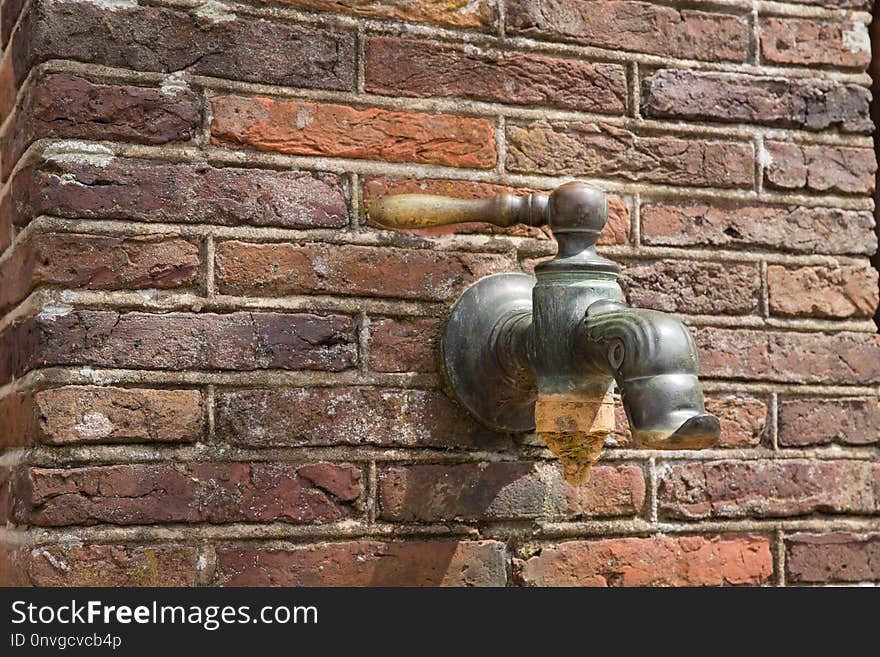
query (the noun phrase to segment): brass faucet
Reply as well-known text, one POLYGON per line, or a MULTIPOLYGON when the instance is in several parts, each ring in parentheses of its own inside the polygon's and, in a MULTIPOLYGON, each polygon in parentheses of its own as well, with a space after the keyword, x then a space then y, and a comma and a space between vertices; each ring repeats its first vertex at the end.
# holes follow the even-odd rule
POLYGON ((676 318, 662 312, 627 307, 618 281, 619 265, 596 254, 595 244, 607 218, 607 201, 601 189, 574 181, 560 186, 550 194, 500 195, 488 200, 467 200, 412 194, 382 197, 369 208, 370 222, 383 228, 404 229, 474 221, 506 226, 518 223, 550 226, 559 244, 557 257, 536 267, 534 277, 521 274, 499 274, 483 278, 464 292, 454 305, 445 326, 441 342, 443 371, 455 398, 477 419, 498 432, 538 432, 563 464, 567 480, 585 482, 607 435, 614 429, 613 388, 617 383, 636 446, 645 449, 699 449, 715 445, 720 433, 720 420, 705 411, 695 343, 688 329, 676 318))

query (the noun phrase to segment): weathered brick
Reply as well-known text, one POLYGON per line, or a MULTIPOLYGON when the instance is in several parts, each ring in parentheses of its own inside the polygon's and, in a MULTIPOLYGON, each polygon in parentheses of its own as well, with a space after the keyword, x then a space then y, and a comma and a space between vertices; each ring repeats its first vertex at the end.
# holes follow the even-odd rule
POLYGON ((630 305, 669 312, 707 314, 741 315, 754 313, 758 309, 761 287, 760 273, 756 265, 671 260, 640 262, 628 265, 622 270, 621 283, 630 305))
POLYGON ((231 96, 213 96, 210 101, 212 110, 211 140, 214 144, 238 149, 242 146, 297 155, 330 156, 398 162, 430 163, 464 167, 492 168, 497 160, 494 128, 491 120, 449 115, 394 111, 372 108, 360 110, 345 105, 231 96))
POLYGON ((39 391, 34 397, 39 441, 48 444, 116 443, 123 442, 193 442, 201 439, 204 429, 204 412, 201 396, 198 390, 168 390, 90 386, 66 386, 39 391))
POLYGON ((218 436, 237 446, 252 447, 339 445, 387 445, 417 447, 464 447, 479 448, 511 446, 509 437, 485 429, 438 391, 412 390, 358 386, 354 387, 233 390, 216 392, 216 431, 218 436))
POLYGON ((631 516, 641 512, 645 498, 645 480, 641 468, 632 465, 608 466, 594 466, 588 484, 576 486, 566 483, 557 464, 526 462, 500 462, 484 464, 391 466, 381 471, 379 482, 380 517, 386 520, 402 522, 427 522, 451 520, 470 520, 483 521, 545 517, 572 518, 606 516, 631 516))
POLYGON ((157 315, 135 312, 73 310, 65 314, 44 314, 14 325, 0 337, 0 381, 7 381, 37 367, 59 365, 83 365, 173 370, 202 369, 252 370, 257 369, 319 369, 337 371, 353 367, 357 359, 354 321, 349 317, 334 315, 259 313, 200 314, 172 313, 157 315))
POLYGON ((492 102, 560 107, 615 115, 625 114, 627 107, 626 70, 621 64, 593 63, 579 59, 566 59, 511 52, 493 52, 447 45, 434 45, 421 40, 409 40, 378 37, 369 40, 365 52, 365 90, 385 95, 423 97, 454 96, 492 102))
POLYGON ((779 403, 778 432, 778 441, 780 445, 793 447, 834 443, 840 443, 846 445, 864 445, 877 443, 880 438, 880 402, 875 396, 865 398, 843 398, 833 399, 811 398, 781 399, 779 403))
POLYGON ((200 257, 198 245, 183 239, 158 235, 127 237, 112 237, 78 234, 61 233, 57 234, 36 234, 25 243, 18 246, 11 256, 0 264, 0 308, 19 302, 34 288, 43 285, 55 285, 70 288, 109 289, 173 288, 196 285, 199 278, 200 257))
POLYGON ((369 327, 369 364, 372 370, 383 372, 432 372, 436 370, 436 357, 441 327, 440 322, 433 318, 398 319, 380 318, 371 320, 369 327))
POLYGON ((831 534, 796 534, 785 539, 786 555, 786 572, 787 580, 793 582, 824 583, 833 582, 860 582, 880 580, 880 534, 871 534, 833 533, 831 534))
POLYGON ((506 28, 509 33, 554 40, 568 41, 617 50, 625 50, 711 61, 745 61, 748 53, 749 27, 746 17, 668 7, 650 3, 625 0, 598 0, 594 2, 582 2, 578 0, 506 0, 506 28))
POLYGON ((570 541, 543 547, 538 554, 529 558, 514 560, 515 579, 527 586, 696 586, 759 585, 767 582, 774 572, 769 540, 762 536, 717 536, 669 536, 615 538, 587 541, 570 541))
POLYGON ((29 392, 10 392, 4 396, 0 398, 0 451, 6 448, 15 447, 26 447, 32 444, 36 431, 36 419, 33 395, 29 392))
POLYGON ((880 464, 867 461, 832 461, 797 459, 699 462, 663 466, 658 491, 658 507, 663 517, 687 519, 802 516, 816 513, 833 514, 875 514, 880 512, 880 464))
POLYGON ((344 185, 338 175, 295 171, 276 171, 231 167, 217 168, 204 164, 176 164, 162 161, 82 154, 48 155, 49 159, 38 167, 26 167, 13 178, 15 201, 15 224, 24 225, 34 216, 41 214, 75 218, 115 219, 179 223, 209 223, 217 225, 248 225, 293 228, 333 228, 348 225, 348 213, 344 185))
POLYGON ((507 124, 508 146, 507 161, 508 169, 515 172, 564 175, 583 175, 619 178, 630 181, 693 186, 711 186, 749 188, 754 184, 754 150, 751 144, 717 140, 688 139, 672 136, 640 136, 628 130, 606 124, 549 122, 541 121, 525 125, 507 124))
POLYGON ((362 16, 428 23, 461 28, 474 28, 486 31, 495 28, 498 22, 498 3, 493 0, 335 0, 330 5, 324 0, 278 0, 282 3, 305 9, 340 12, 362 16))
POLYGON ((766 162, 764 171, 766 183, 771 187, 788 190, 804 189, 819 192, 837 192, 859 194, 871 194, 874 189, 874 177, 877 166, 873 149, 830 146, 826 145, 806 145, 778 142, 765 142, 766 162))
POLYGON ((0 48, 5 49, 11 35, 12 31, 24 5, 26 0, 4 0, 0 9, 0 48))
MULTIPOLYGON (((456 198, 473 199, 489 198, 502 193, 523 194, 535 191, 515 188, 489 183, 460 180, 367 178, 363 188, 364 203, 368 206, 371 201, 392 194, 430 194, 448 196, 456 198)), ((532 227, 520 224, 509 227, 502 227, 484 223, 461 223, 422 229, 414 229, 403 232, 429 236, 456 233, 484 233, 499 234, 546 239, 551 235, 548 227, 532 227)), ((620 197, 608 194, 606 198, 608 203, 608 220, 597 242, 601 245, 622 244, 629 244, 630 224, 630 211, 626 201, 620 197)))
POLYGON ((878 304, 878 273, 870 266, 806 267, 788 267, 780 265, 770 265, 767 271, 770 307, 771 313, 786 316, 809 316, 845 319, 844 318, 873 317, 878 304))
POLYGON ((18 88, 15 80, 11 57, 7 57, 0 66, 0 123, 4 122, 11 114, 15 106, 18 88))
POLYGON ((803 253, 856 254, 872 255, 877 247, 873 216, 869 211, 854 211, 832 208, 792 206, 759 206, 724 204, 712 204, 701 202, 652 202, 641 205, 641 238, 643 243, 650 245, 683 246, 755 247, 803 253))
POLYGON ((284 243, 254 244, 237 241, 227 241, 217 245, 216 280, 221 293, 282 295, 310 293, 320 293, 433 300, 438 301, 456 297, 464 287, 487 275, 511 269, 512 263, 502 256, 482 254, 446 252, 424 249, 413 249, 308 243, 284 243))
POLYGON ((871 45, 868 29, 864 23, 856 21, 844 21, 824 22, 812 18, 764 17, 759 22, 762 61, 780 64, 791 64, 812 66, 821 65, 866 69, 871 60, 871 45))
POLYGON ((22 473, 16 485, 16 509, 18 520, 40 526, 107 523, 120 525, 192 522, 280 521, 298 523, 342 520, 357 514, 362 490, 360 470, 354 466, 324 463, 300 465, 264 463, 221 463, 202 462, 185 464, 144 464, 101 466, 61 469, 29 468, 22 473))
POLYGON ((361 540, 339 543, 312 544, 285 549, 218 547, 217 552, 217 568, 216 583, 225 586, 502 586, 507 583, 505 544, 497 541, 416 540, 403 542, 385 542, 361 540))
POLYGON ((3 141, 3 176, 5 180, 19 156, 32 141, 43 138, 103 140, 118 140, 146 144, 157 144, 190 139, 201 123, 201 102, 195 93, 187 89, 161 90, 156 88, 92 83, 84 78, 68 74, 50 74, 42 77, 31 86, 26 98, 16 117, 12 135, 3 141))
POLYGON ((42 587, 126 587, 137 586, 144 587, 195 586, 198 557, 196 548, 181 546, 100 545, 51 545, 19 550, 18 559, 19 565, 31 585, 42 587))
POLYGON ((184 70, 188 73, 298 87, 341 90, 354 89, 356 49, 354 33, 317 27, 249 19, 227 12, 219 20, 201 16, 198 9, 191 13, 169 8, 136 6, 116 6, 111 11, 88 1, 34 2, 27 28, 20 33, 22 49, 27 48, 30 53, 17 57, 17 72, 21 77, 35 63, 49 59, 69 59, 128 69, 171 73, 184 70))
POLYGON ((11 518, 13 511, 14 494, 12 490, 13 474, 9 468, 0 467, 0 526, 5 526, 11 518))
POLYGON ((829 335, 824 334, 775 331, 735 330, 716 328, 698 328, 693 331, 698 349, 702 377, 731 378, 799 383, 867 385, 880 382, 880 336, 868 333, 856 333, 842 332, 829 335))
POLYGON ((0 547, 0 588, 11 587, 22 587, 30 585, 21 562, 21 553, 25 551, 21 549, 6 548, 0 547))
POLYGON ((818 130, 838 127, 845 132, 869 133, 874 129, 869 110, 871 96, 868 88, 852 84, 848 85, 824 80, 806 80, 675 69, 663 69, 646 78, 643 82, 641 109, 646 117, 747 123, 818 130))

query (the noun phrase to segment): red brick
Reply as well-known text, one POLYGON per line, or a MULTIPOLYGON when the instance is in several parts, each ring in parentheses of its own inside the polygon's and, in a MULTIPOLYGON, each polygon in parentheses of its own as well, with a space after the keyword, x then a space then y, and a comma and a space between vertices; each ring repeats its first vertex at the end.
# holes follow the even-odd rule
MULTIPOLYGON (((764 400, 743 394, 707 395, 705 401, 706 410, 720 418, 721 432, 717 447, 732 447, 740 448, 760 445, 767 426, 767 404, 764 400)), ((634 446, 625 410, 621 402, 617 399, 615 407, 616 428, 611 439, 611 444, 615 447, 633 448, 634 446)))
POLYGON ((5 526, 11 518, 13 511, 13 506, 14 500, 12 488, 13 473, 8 468, 0 467, 0 526, 5 526))
POLYGON ((793 143, 767 142, 765 146, 769 161, 764 170, 766 183, 773 188, 789 190, 806 190, 820 192, 835 192, 859 194, 871 194, 874 189, 874 176, 877 166, 873 149, 867 148, 834 147, 826 145, 802 145, 793 143))
POLYGON ((757 312, 761 290, 761 279, 758 267, 754 265, 674 260, 663 260, 652 262, 636 262, 624 267, 620 281, 629 302, 632 306, 681 313, 737 315, 752 314, 757 312))
POLYGON ((755 247, 799 253, 860 254, 873 254, 877 246, 872 213, 865 211, 854 211, 832 208, 793 206, 767 206, 715 204, 700 202, 652 202, 641 205, 641 239, 644 244, 668 246, 755 247))
POLYGON ((5 48, 8 42, 16 22, 26 1, 27 0, 5 0, 0 9, 0 47, 5 48))
POLYGON ((218 569, 216 583, 226 586, 506 586, 506 557, 504 544, 497 541, 418 540, 403 542, 386 542, 361 540, 339 543, 313 544, 282 549, 221 547, 217 549, 218 569))
POLYGON ((661 69, 643 81, 641 108, 643 114, 648 117, 708 121, 753 123, 765 125, 820 130, 838 127, 845 132, 871 133, 873 129, 869 108, 871 95, 868 89, 859 85, 848 85, 822 80, 806 80, 675 69, 661 69))
POLYGON ((691 519, 755 517, 759 518, 803 516, 818 513, 829 514, 875 514, 880 512, 880 464, 864 461, 834 461, 795 459, 699 462, 662 466, 658 491, 658 508, 663 517, 691 519))
POLYGON ((198 390, 164 390, 91 386, 64 386, 35 393, 35 410, 38 423, 38 438, 40 442, 53 445, 95 443, 158 442, 193 442, 201 439, 204 429, 204 412, 201 396, 198 390))
POLYGON ((437 348, 441 326, 440 322, 433 318, 400 319, 381 318, 371 320, 369 326, 369 364, 372 370, 383 372, 432 372, 436 371, 437 348))
POLYGON ((495 29, 498 22, 498 3, 494 0, 391 0, 334 0, 331 5, 324 0, 279 0, 279 2, 308 10, 331 11, 362 16, 434 24, 462 28, 474 28, 486 31, 495 29))
POLYGON ((20 246, 0 266, 0 308, 17 303, 26 297, 31 290, 42 285, 55 285, 70 288, 99 289, 131 289, 154 288, 165 289, 197 285, 199 277, 200 259, 198 245, 183 239, 158 235, 130 237, 112 237, 62 233, 58 234, 37 234, 20 246))
POLYGON ((260 150, 299 155, 326 156, 399 162, 429 163, 463 167, 492 168, 496 162, 494 127, 490 120, 449 115, 401 112, 372 108, 360 110, 344 105, 230 96, 211 97, 212 118, 211 141, 216 145, 238 149, 247 146, 260 150))
POLYGON ((843 319, 847 318, 872 317, 878 305, 877 271, 870 267, 843 266, 835 267, 787 267, 780 265, 770 265, 767 270, 770 307, 771 313, 786 316, 822 317, 843 319))
POLYGON ((231 294, 283 295, 321 293, 355 296, 370 296, 441 301, 457 297, 464 287, 485 276, 512 268, 510 261, 502 256, 417 249, 299 243, 254 244, 228 240, 218 245, 216 260, 216 280, 221 292, 231 294))
POLYGON ((748 53, 749 27, 746 17, 668 7, 650 3, 625 0, 599 0, 587 3, 576 0, 506 0, 506 28, 508 34, 517 34, 559 41, 569 41, 616 50, 625 50, 711 61, 745 61, 748 53))
POLYGON ((781 399, 779 403, 778 432, 778 441, 780 445, 794 447, 835 443, 847 445, 867 445, 877 443, 880 438, 880 402, 875 396, 865 398, 843 398, 833 399, 811 398, 781 399))
POLYGON ((358 386, 354 387, 232 390, 217 392, 216 432, 218 436, 237 446, 258 448, 336 445, 383 445, 417 447, 468 447, 480 449, 510 447, 510 438, 483 428, 439 391, 411 390, 358 386))
POLYGON ((559 107, 608 114, 623 115, 627 108, 627 88, 625 67, 618 64, 594 63, 579 59, 566 59, 511 52, 480 51, 471 46, 462 48, 446 44, 437 45, 418 40, 379 37, 368 40, 365 55, 366 91, 387 95, 419 97, 451 96, 491 102, 559 107))
POLYGON ((631 465, 593 467, 588 484, 576 486, 566 483, 562 476, 562 469, 555 464, 531 462, 500 462, 484 464, 392 466, 381 471, 379 483, 380 517, 385 520, 400 522, 429 522, 459 520, 484 521, 545 517, 570 518, 608 516, 632 516, 641 512, 645 498, 645 480, 641 468, 631 465))
POLYGON ((30 584, 41 587, 135 587, 195 586, 198 558, 197 551, 193 547, 173 546, 106 545, 51 545, 19 550, 18 561, 30 584))
POLYGON ((525 125, 507 124, 508 145, 507 162, 509 171, 547 175, 579 175, 617 178, 629 181, 677 185, 749 188, 754 184, 754 150, 751 144, 717 140, 688 139, 672 136, 641 136, 631 131, 606 124, 548 122, 540 121, 525 125))
POLYGON ((321 316, 306 314, 255 313, 203 314, 173 313, 158 315, 134 312, 73 310, 65 314, 44 314, 14 325, 0 337, 0 351, 0 381, 7 381, 37 367, 63 365, 181 370, 194 369, 252 370, 257 369, 319 369, 337 371, 353 367, 358 359, 354 323, 351 318, 337 315, 321 316))
POLYGON ((230 167, 217 168, 202 164, 177 164, 164 161, 102 156, 77 155, 70 157, 48 155, 49 159, 37 168, 29 167, 16 174, 13 183, 16 200, 15 223, 23 226, 34 216, 42 214, 73 218, 116 219, 176 223, 208 223, 218 225, 275 226, 289 228, 333 228, 347 226, 348 212, 344 187, 339 175, 298 171, 276 171, 230 167))
POLYGON ((834 533, 830 534, 797 534, 786 538, 786 579, 791 582, 825 583, 832 582, 860 582, 880 580, 880 534, 869 534, 834 533))
POLYGON ((21 562, 21 553, 25 551, 22 549, 9 549, 0 547, 0 588, 11 587, 22 587, 31 585, 28 581, 21 562))
POLYGON ((0 451, 6 448, 19 447, 26 447, 32 444, 36 431, 36 418, 32 392, 10 392, 0 399, 0 451))
POLYGON ((616 538, 587 541, 570 541, 543 547, 538 554, 527 559, 514 559, 515 577, 525 586, 697 586, 758 585, 766 583, 774 572, 769 540, 762 536, 717 536, 668 536, 616 538))
MULTIPOLYGON (((536 190, 514 188, 488 183, 461 180, 368 178, 363 188, 364 202, 368 207, 371 201, 392 194, 427 194, 448 196, 456 198, 469 199, 490 198, 502 193, 523 194, 530 193, 536 190)), ((413 234, 431 236, 455 233, 487 233, 546 239, 551 235, 548 227, 532 227, 520 224, 509 227, 503 227, 482 223, 462 223, 423 229, 415 229, 400 231, 413 234)), ((630 215, 629 206, 622 198, 608 194, 608 220, 597 242, 599 245, 628 244, 630 231, 630 215)))
POLYGON ((353 91, 356 72, 355 36, 353 32, 246 18, 230 13, 229 20, 201 19, 199 15, 169 8, 119 5, 109 10, 89 1, 34 2, 27 29, 20 34, 21 48, 30 50, 29 57, 19 56, 18 69, 27 69, 34 63, 50 59, 70 59, 119 68, 170 73, 184 70, 190 74, 211 76, 297 87, 353 91))
POLYGON ((124 85, 97 84, 78 76, 66 74, 49 74, 41 78, 30 87, 27 97, 16 116, 15 125, 6 129, 14 132, 3 141, 3 176, 5 180, 19 156, 31 142, 43 138, 102 140, 118 140, 146 144, 159 144, 190 139, 201 123, 201 102, 195 93, 184 88, 167 93, 159 89, 124 85))
POLYGON ((716 328, 699 328, 693 330, 699 354, 701 376, 713 378, 730 378, 798 383, 867 385, 880 382, 880 336, 868 333, 855 333, 843 332, 831 334, 785 332, 780 331, 736 330, 716 328))
POLYGON ((862 22, 844 21, 825 22, 814 19, 797 18, 765 17, 760 20, 760 39, 762 60, 766 62, 812 66, 852 67, 866 70, 871 60, 871 45, 867 27, 862 22))
POLYGON ((23 472, 16 487, 17 517, 23 522, 39 526, 56 526, 105 523, 122 525, 179 522, 205 522, 278 521, 301 523, 343 520, 357 514, 362 490, 360 470, 354 466, 323 463, 300 465, 265 463, 220 463, 203 462, 184 464, 145 464, 102 466, 61 469, 30 468, 23 472))

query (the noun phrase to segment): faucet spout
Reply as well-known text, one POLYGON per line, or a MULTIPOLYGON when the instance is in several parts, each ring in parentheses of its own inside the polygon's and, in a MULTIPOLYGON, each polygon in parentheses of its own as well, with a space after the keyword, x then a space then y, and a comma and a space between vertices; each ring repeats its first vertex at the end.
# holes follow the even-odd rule
POLYGON ((713 415, 706 413, 701 385, 698 379, 698 360, 696 346, 690 332, 679 320, 663 312, 627 307, 614 300, 599 300, 590 305, 585 313, 585 329, 588 350, 593 358, 593 362, 613 376, 617 383, 636 447, 650 449, 700 449, 715 446, 720 434, 720 421, 713 415))

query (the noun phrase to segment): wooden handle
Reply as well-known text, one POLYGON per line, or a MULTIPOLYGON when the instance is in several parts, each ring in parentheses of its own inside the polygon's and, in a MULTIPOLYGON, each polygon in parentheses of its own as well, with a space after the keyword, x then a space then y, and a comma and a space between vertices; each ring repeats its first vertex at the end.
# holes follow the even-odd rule
POLYGON ((471 222, 483 222, 501 226, 508 226, 518 223, 537 225, 544 223, 548 195, 539 193, 522 196, 504 193, 490 199, 470 200, 419 194, 406 194, 386 196, 371 203, 368 210, 369 223, 386 229, 418 229, 444 225, 471 222))

